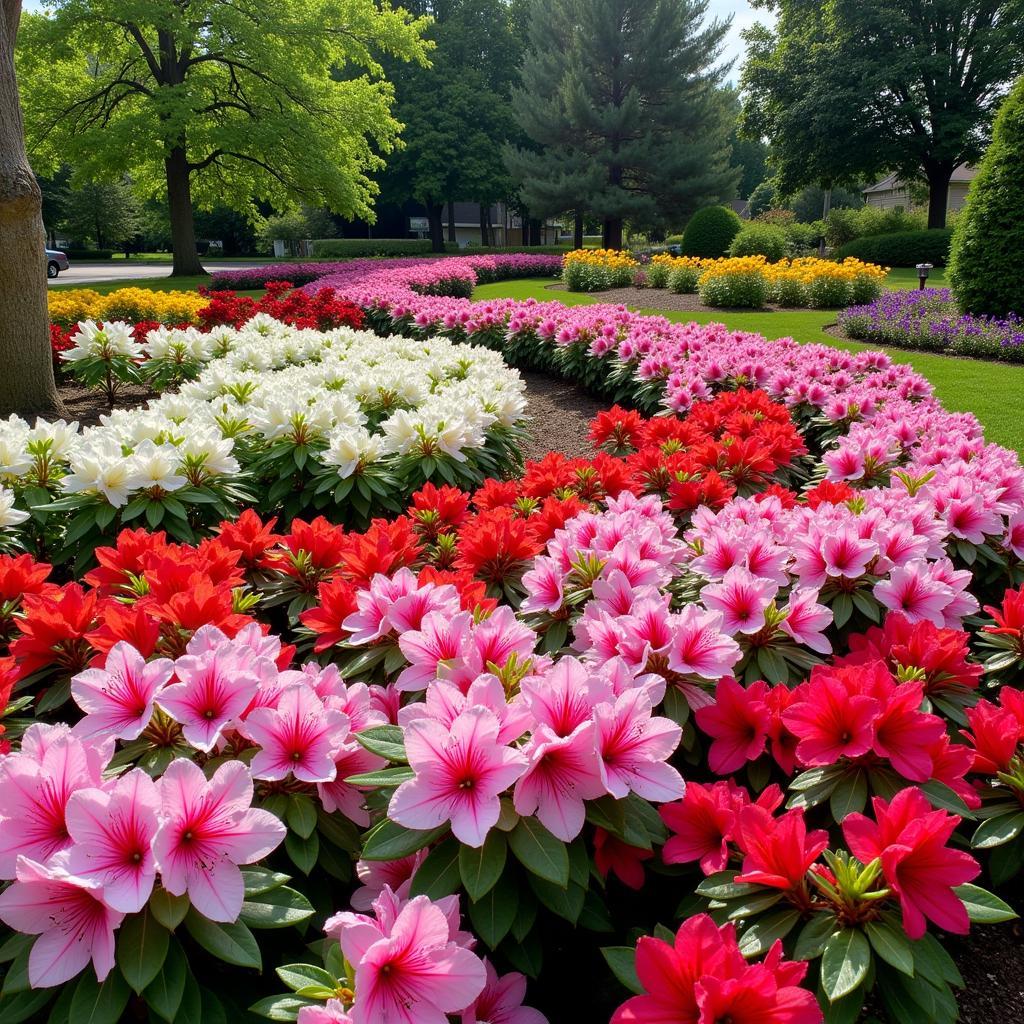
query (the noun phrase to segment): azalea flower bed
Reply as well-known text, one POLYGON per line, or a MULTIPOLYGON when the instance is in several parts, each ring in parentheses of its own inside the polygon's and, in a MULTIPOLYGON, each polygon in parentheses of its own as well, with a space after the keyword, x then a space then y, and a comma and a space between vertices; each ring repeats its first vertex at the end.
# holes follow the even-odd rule
POLYGON ((899 291, 888 293, 871 303, 854 306, 839 313, 839 325, 848 336, 858 340, 907 348, 943 352, 948 354, 1013 362, 1024 362, 1024 320, 1011 314, 1003 318, 977 316, 960 313, 949 289, 926 289, 917 291, 899 291))
MULTIPOLYGON (((218 1020, 245 1010, 301 1024, 489 1023, 856 1020, 862 1009, 890 1020, 954 1021, 960 976, 942 937, 1011 920, 1015 911, 990 890, 1012 884, 1024 865, 1024 472, 1012 453, 985 442, 975 418, 942 410, 924 379, 879 353, 852 353, 635 315, 622 307, 467 301, 447 269, 422 262, 341 270, 329 286, 359 307, 379 338, 342 328, 321 333, 262 319, 202 335, 227 348, 152 410, 115 412, 101 429, 128 459, 148 440, 171 457, 205 429, 241 464, 248 447, 288 443, 288 487, 247 497, 260 460, 232 478, 232 508, 196 501, 184 536, 170 508, 179 491, 149 493, 135 523, 98 491, 89 500, 114 510, 94 535, 52 501, 84 436, 59 425, 5 428, 0 516, 11 553, 0 556, 0 695, 7 753, 0 756, 0 1018, 218 1020), (369 436, 405 437, 367 398, 424 372, 427 390, 493 416, 504 393, 513 431, 523 408, 517 380, 504 362, 563 374, 609 399, 590 427, 597 455, 503 465, 472 480, 425 470, 409 499, 350 522, 301 475, 330 448, 303 431, 345 432, 353 412, 369 436), (73 574, 50 555, 64 549, 80 558, 73 574)), ((372 491, 379 462, 359 456, 345 479, 372 491)))

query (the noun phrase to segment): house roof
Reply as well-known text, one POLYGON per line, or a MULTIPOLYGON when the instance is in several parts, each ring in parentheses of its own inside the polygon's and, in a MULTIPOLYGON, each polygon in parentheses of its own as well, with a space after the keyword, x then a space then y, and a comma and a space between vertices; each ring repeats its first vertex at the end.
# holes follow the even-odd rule
MULTIPOLYGON (((874 184, 862 190, 862 194, 899 190, 905 186, 898 173, 894 172, 887 175, 874 184)), ((965 163, 957 166, 954 170, 950 179, 951 183, 969 183, 976 175, 977 171, 976 167, 965 163)))

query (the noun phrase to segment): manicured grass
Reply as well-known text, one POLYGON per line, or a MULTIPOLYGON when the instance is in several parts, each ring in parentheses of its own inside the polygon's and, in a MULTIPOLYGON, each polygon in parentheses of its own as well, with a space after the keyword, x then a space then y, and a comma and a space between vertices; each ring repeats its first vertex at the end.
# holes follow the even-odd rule
MULTIPOLYGON (((916 268, 892 268, 886 279, 886 286, 891 289, 916 289, 920 286, 916 268)), ((945 288, 948 284, 944 267, 937 267, 929 272, 926 287, 945 288)))
MULTIPOLYGON (((90 289, 104 295, 117 290, 127 288, 141 288, 156 291, 195 291, 201 286, 210 286, 212 279, 210 275, 198 275, 194 276, 129 279, 90 283, 70 283, 51 286, 50 291, 80 289, 90 289)), ((263 294, 263 290, 240 290, 237 294, 257 297, 263 294)))
MULTIPOLYGON (((1024 417, 1020 416, 1021 401, 1024 396, 1024 367, 843 341, 826 334, 822 328, 835 322, 836 311, 758 312, 704 312, 670 311, 647 308, 639 312, 662 316, 677 322, 720 322, 733 329, 759 333, 770 339, 788 336, 805 343, 817 342, 852 351, 882 348, 896 361, 910 364, 931 382, 937 396, 948 410, 973 412, 984 426, 986 439, 1024 454, 1024 417)), ((474 293, 475 300, 502 297, 553 299, 570 304, 590 303, 600 300, 588 295, 552 291, 545 288, 551 279, 537 278, 505 282, 479 287, 474 293)))

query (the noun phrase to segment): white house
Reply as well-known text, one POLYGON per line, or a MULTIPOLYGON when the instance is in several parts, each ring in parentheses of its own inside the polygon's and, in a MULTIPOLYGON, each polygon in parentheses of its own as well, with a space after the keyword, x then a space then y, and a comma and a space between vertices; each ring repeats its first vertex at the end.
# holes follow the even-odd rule
MULTIPOLYGON (((895 173, 891 173, 862 192, 865 204, 885 209, 900 207, 907 209, 914 205, 908 184, 895 173)), ((968 188, 976 173, 976 167, 966 164, 961 164, 953 171, 948 192, 947 209, 952 212, 961 209, 964 204, 968 188)))

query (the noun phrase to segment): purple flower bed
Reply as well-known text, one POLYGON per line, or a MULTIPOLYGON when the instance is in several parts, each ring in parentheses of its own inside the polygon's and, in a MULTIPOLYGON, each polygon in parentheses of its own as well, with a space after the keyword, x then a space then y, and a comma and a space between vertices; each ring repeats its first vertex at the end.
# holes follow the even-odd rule
POLYGON ((926 289, 922 291, 899 291, 887 292, 870 304, 850 307, 839 313, 838 322, 849 337, 867 342, 1003 361, 1024 362, 1024 320, 1012 314, 1002 318, 977 316, 960 313, 949 289, 926 289))

